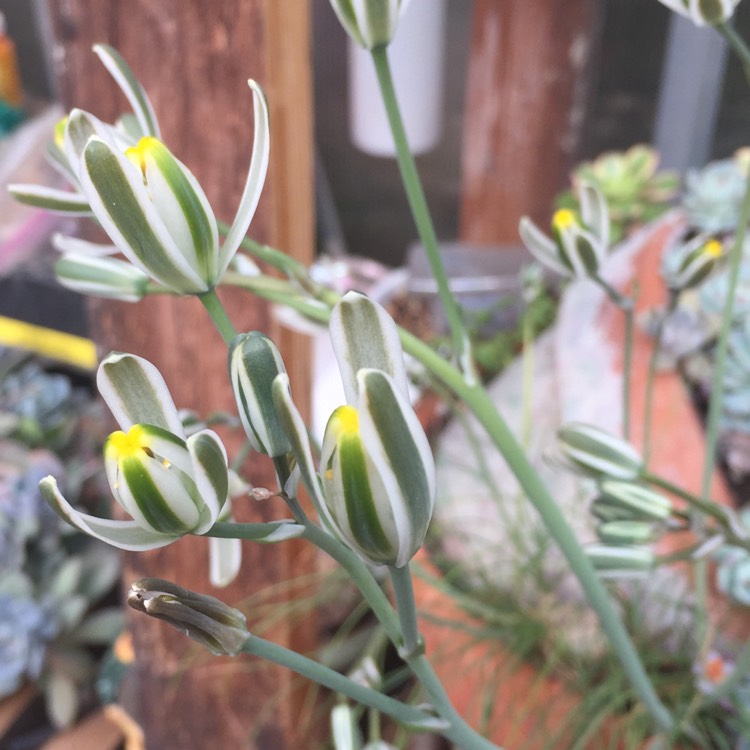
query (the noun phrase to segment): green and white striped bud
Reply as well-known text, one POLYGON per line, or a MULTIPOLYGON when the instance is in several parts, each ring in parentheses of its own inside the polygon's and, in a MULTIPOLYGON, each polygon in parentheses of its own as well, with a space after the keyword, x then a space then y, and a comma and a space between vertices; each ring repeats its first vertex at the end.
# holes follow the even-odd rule
POLYGON ((665 282, 668 288, 674 292, 684 291, 700 284, 711 272, 723 256, 723 245, 719 240, 706 237, 705 235, 699 235, 680 248, 678 252, 679 256, 674 264, 674 268, 667 269, 664 273, 665 282))
POLYGON ((403 567, 422 545, 433 512, 436 485, 434 460, 424 432, 408 401, 389 375, 379 370, 361 369, 357 372, 358 404, 339 407, 330 418, 324 434, 320 470, 326 507, 336 529, 344 541, 367 562, 403 567))
POLYGON ((238 335, 231 343, 229 353, 229 365, 230 377, 240 417, 249 441, 255 450, 273 457, 284 456, 292 450, 291 444, 274 404, 272 394, 272 384, 277 375, 286 373, 284 363, 276 346, 268 337, 258 331, 238 335))
POLYGON ((519 233, 525 245, 538 261, 560 275, 575 278, 595 277, 608 251, 609 243, 609 217, 606 202, 601 192, 592 184, 582 183, 579 187, 579 198, 581 210, 580 218, 570 209, 560 209, 554 213, 551 224, 552 238, 545 234, 527 217, 522 218, 519 225, 519 233))
POLYGON ((643 469, 643 460, 639 453, 627 442, 597 427, 581 423, 570 423, 560 428, 557 433, 561 452, 570 465, 586 474, 601 479, 608 478, 624 480, 633 480, 638 478, 643 469))
POLYGON ((734 11, 740 0, 659 0, 673 11, 688 18, 698 26, 713 25, 726 22, 733 15, 734 11))
POLYGON ((344 29, 355 42, 366 49, 372 50, 377 47, 386 46, 390 43, 395 33, 400 18, 410 0, 331 0, 331 4, 344 29))
POLYGON ((657 540, 662 535, 662 530, 657 524, 644 521, 624 520, 613 520, 598 524, 596 531, 601 542, 610 545, 628 545, 649 544, 657 540))
POLYGON ((621 509, 624 518, 635 520, 654 521, 665 521, 671 514, 673 510, 672 502, 664 495, 650 488, 631 482, 608 480, 601 483, 599 487, 601 499, 610 505, 621 509))
POLYGON ((235 656, 239 653, 250 635, 247 629, 245 616, 242 612, 211 596, 196 593, 159 578, 143 578, 133 583, 128 594, 128 604, 133 608, 158 619, 164 620, 217 655, 235 656))
POLYGON ((584 546, 584 551, 602 578, 629 578, 645 576, 654 566, 654 553, 646 547, 627 546, 613 546, 605 544, 592 544, 584 546))
POLYGON ((95 257, 80 255, 63 255, 55 265, 55 274, 61 285, 79 293, 117 300, 133 302, 139 301, 145 295, 149 281, 148 276, 130 263, 112 257, 95 257))

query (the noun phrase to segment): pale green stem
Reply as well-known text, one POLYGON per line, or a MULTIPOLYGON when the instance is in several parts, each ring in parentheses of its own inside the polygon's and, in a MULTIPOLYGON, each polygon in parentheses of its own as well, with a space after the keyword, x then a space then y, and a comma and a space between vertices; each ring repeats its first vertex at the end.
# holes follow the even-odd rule
POLYGON ((744 40, 729 23, 717 24, 715 27, 725 38, 735 53, 740 59, 746 79, 750 85, 750 49, 744 40))
POLYGON ((402 658, 413 655, 420 649, 420 638, 419 634, 411 573, 408 564, 402 567, 389 566, 389 571, 393 586, 403 639, 402 658))
POLYGON ((221 335, 225 343, 229 345, 233 339, 238 334, 226 311, 218 297, 214 288, 208 292, 197 295, 207 311, 212 321, 221 335))
POLYGON ((622 398, 622 414, 623 436, 628 441, 630 436, 630 407, 632 372, 633 337, 634 331, 634 303, 632 299, 621 294, 599 276, 593 276, 593 280, 603 289, 610 299, 623 313, 625 320, 625 332, 623 350, 623 375, 622 398))
MULTIPOLYGON (((747 186, 741 207, 733 246, 730 252, 727 294, 723 311, 721 327, 716 348, 715 360, 711 383, 711 391, 707 422, 706 452, 702 479, 701 498, 708 500, 716 463, 720 418, 723 406, 724 380, 729 335, 734 317, 735 301, 748 221, 750 221, 750 179, 747 186)), ((695 582, 698 616, 699 637, 705 630, 707 621, 708 593, 708 567, 705 560, 698 560, 695 566, 695 582)), ((699 534, 703 524, 702 519, 697 513, 693 520, 699 534)))
MULTIPOLYGON (((545 526, 562 551, 580 582, 592 607, 597 614, 616 654, 637 693, 660 728, 669 731, 673 726, 672 717, 657 696, 634 647, 593 567, 545 486, 531 465, 481 384, 468 384, 462 374, 436 352, 413 335, 401 329, 400 334, 404 350, 420 362, 452 391, 474 414, 501 453, 539 514, 545 526)), ((299 297, 285 297, 277 290, 273 290, 272 299, 293 308, 320 323, 326 323, 330 316, 330 310, 299 297)), ((252 289, 252 279, 233 278, 227 282, 252 289)), ((269 298, 265 289, 258 285, 258 293, 269 298)))
POLYGON ((469 341, 457 303, 450 290, 435 231, 415 162, 409 146, 392 78, 386 47, 382 46, 373 49, 371 53, 396 149, 398 163, 411 212, 430 266, 451 333, 454 353, 467 374, 472 373, 472 367, 469 341))
POLYGON ((651 449, 652 418, 653 404, 653 393, 659 353, 661 348, 663 335, 667 320, 676 307, 678 297, 676 293, 670 292, 668 301, 663 314, 659 320, 654 334, 652 351, 649 360, 645 391, 645 401, 643 425, 643 441, 642 452, 644 468, 648 466, 651 449))
POLYGON ((265 659, 279 665, 283 666, 328 688, 344 695, 366 706, 374 708, 398 721, 407 725, 420 725, 428 727, 434 721, 434 717, 414 707, 410 706, 354 681, 345 676, 294 651, 251 634, 243 647, 242 652, 265 659))

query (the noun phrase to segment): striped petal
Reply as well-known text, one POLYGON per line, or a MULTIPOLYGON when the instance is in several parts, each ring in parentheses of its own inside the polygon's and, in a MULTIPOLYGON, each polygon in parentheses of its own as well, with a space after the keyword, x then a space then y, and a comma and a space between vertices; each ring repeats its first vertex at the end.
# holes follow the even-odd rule
POLYGON ((636 479, 642 471, 643 462, 639 453, 627 442, 591 425, 579 423, 570 423, 558 429, 558 440, 564 456, 580 469, 594 476, 628 480, 636 479))
POLYGON ((143 272, 129 263, 115 258, 86 256, 73 254, 63 256, 55 265, 56 278, 61 285, 79 293, 117 300, 133 302, 139 301, 145 295, 149 279, 143 272))
POLYGON ((226 451, 217 434, 210 430, 203 430, 188 438, 187 445, 192 464, 193 477, 205 510, 202 514, 200 523, 194 528, 195 533, 202 534, 214 525, 227 501, 229 483, 226 451))
POLYGON ((610 224, 607 204, 603 195, 593 184, 583 183, 579 186, 578 193, 581 210, 581 216, 583 223, 592 233, 600 245, 607 249, 609 245, 610 224))
POLYGON ((96 44, 93 49, 125 95, 132 108, 137 119, 143 136, 150 135, 156 137, 160 136, 158 123, 152 106, 144 89, 123 57, 112 47, 102 44, 96 44))
POLYGON ((57 233, 52 236, 52 243, 56 250, 65 254, 72 254, 76 256, 99 257, 104 257, 114 255, 118 253, 117 249, 114 245, 108 244, 108 245, 90 242, 82 239, 57 233))
POLYGON ((188 294, 206 292, 211 287, 190 264, 170 234, 159 214, 143 181, 143 174, 124 155, 100 138, 91 137, 84 151, 80 176, 82 190, 88 199, 93 213, 119 250, 133 263, 157 280, 177 292, 188 294))
POLYGON ((357 372, 363 368, 377 369, 387 373, 404 396, 408 396, 408 384, 402 349, 397 328, 394 322, 382 306, 359 293, 351 291, 346 294, 332 311, 329 326, 331 339, 343 382, 347 403, 356 404, 358 397, 357 372))
POLYGON ((185 437, 181 420, 165 382, 157 368, 149 361, 135 355, 122 353, 112 353, 100 363, 97 375, 97 387, 122 430, 128 431, 134 424, 145 424, 163 428, 179 437, 185 437))
POLYGON ((132 551, 145 551, 165 546, 177 540, 179 536, 165 535, 142 527, 134 521, 120 521, 97 518, 77 510, 68 502, 60 492, 56 480, 49 475, 40 482, 40 490, 44 498, 53 510, 65 521, 82 532, 120 549, 132 551))
POLYGON ((267 173, 270 151, 270 132, 268 108, 263 91, 255 81, 249 79, 248 84, 252 90, 254 107, 254 130, 253 145, 248 175, 237 213, 219 252, 218 269, 218 279, 223 275, 245 236, 258 204, 267 173))
POLYGON ((526 247, 539 262, 553 271, 565 277, 571 276, 571 269, 559 260, 559 253, 555 242, 545 234, 527 217, 522 217, 519 224, 519 234, 526 247))
POLYGON ((88 199, 80 193, 34 185, 18 184, 10 184, 6 187, 14 199, 23 204, 45 209, 55 213, 79 216, 86 216, 91 214, 88 199))

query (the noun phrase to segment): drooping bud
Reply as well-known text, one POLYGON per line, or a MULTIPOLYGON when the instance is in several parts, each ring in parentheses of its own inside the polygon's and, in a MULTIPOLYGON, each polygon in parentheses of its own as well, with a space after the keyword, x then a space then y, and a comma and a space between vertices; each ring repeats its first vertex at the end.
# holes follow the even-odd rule
POLYGON ((375 48, 388 45, 395 34, 399 19, 410 0, 331 0, 331 4, 344 29, 355 42, 366 49, 371 50, 375 48))
POLYGON ((564 457, 577 469, 596 478, 608 478, 626 480, 637 479, 643 468, 643 461, 639 453, 627 442, 597 427, 581 423, 570 423, 560 428, 557 434, 561 451, 564 457))
POLYGON ((282 358, 275 344, 264 334, 256 332, 238 335, 231 343, 229 351, 229 365, 230 377, 240 417, 249 441, 255 450, 273 457, 283 456, 291 451, 291 444, 274 404, 272 394, 273 382, 277 375, 287 373, 282 358))
POLYGON ((135 609, 158 619, 164 620, 217 655, 237 656, 250 635, 246 626, 246 619, 243 613, 214 597, 194 592, 158 578, 143 578, 133 583, 128 594, 128 604, 135 609))
POLYGON ((620 508, 627 518, 634 520, 641 520, 664 521, 669 517, 673 510, 672 502, 664 495, 650 488, 631 482, 608 480, 601 483, 599 487, 601 498, 613 506, 620 508))
POLYGON ((612 545, 626 545, 649 544, 657 540, 661 535, 662 531, 657 524, 644 521, 622 520, 614 520, 601 523, 597 526, 596 532, 602 543, 612 545))
POLYGON ((609 217, 606 202, 601 192, 591 184, 581 183, 578 190, 581 214, 580 218, 570 209, 561 209, 555 212, 551 223, 552 237, 547 236, 527 217, 522 218, 519 225, 519 232, 524 243, 538 261, 560 275, 577 278, 596 276, 599 268, 607 254, 609 243, 609 217))
POLYGON ((321 454, 321 474, 325 504, 342 539, 368 562, 399 567, 405 566, 422 544, 431 518, 435 495, 435 467, 427 439, 408 401, 386 373, 378 370, 361 369, 358 373, 358 408, 351 405, 342 406, 333 413, 326 427, 321 454))
POLYGON ((653 568, 654 560, 654 553, 646 547, 624 546, 615 546, 603 544, 593 544, 584 546, 584 551, 602 578, 628 578, 646 575, 653 568))

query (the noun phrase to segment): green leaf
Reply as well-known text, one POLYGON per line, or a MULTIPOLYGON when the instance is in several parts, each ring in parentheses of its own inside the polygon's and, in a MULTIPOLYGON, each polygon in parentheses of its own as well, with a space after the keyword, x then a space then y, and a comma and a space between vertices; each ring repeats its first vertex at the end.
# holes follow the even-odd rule
POLYGON ((96 44, 93 49, 125 95, 135 114, 143 135, 148 135, 160 137, 159 126, 152 106, 145 91, 130 67, 118 51, 110 46, 102 44, 96 44))

